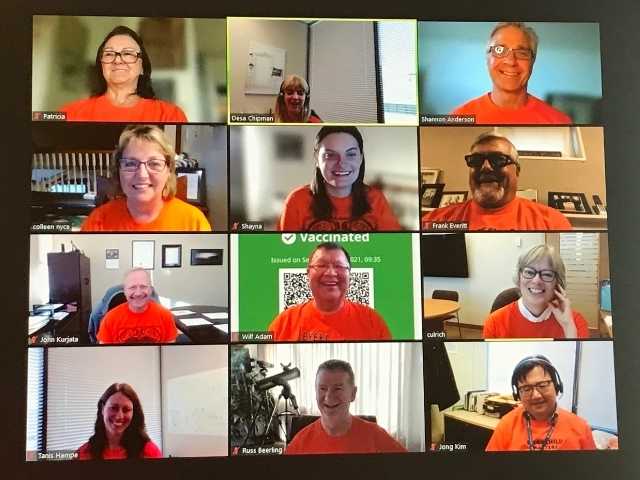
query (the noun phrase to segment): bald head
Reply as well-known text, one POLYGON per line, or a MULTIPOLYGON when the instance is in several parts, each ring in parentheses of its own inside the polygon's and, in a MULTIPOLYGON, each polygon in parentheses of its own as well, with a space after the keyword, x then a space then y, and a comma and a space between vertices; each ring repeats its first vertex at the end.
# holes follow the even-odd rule
POLYGON ((152 287, 149 273, 143 269, 137 268, 128 272, 124 278, 124 293, 130 310, 137 313, 141 313, 147 309, 152 287))

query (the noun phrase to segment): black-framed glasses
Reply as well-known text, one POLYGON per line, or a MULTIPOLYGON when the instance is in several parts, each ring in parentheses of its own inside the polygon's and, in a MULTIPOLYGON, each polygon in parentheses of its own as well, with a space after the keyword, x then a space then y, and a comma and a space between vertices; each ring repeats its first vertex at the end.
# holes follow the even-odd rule
POLYGON ((499 45, 493 45, 488 47, 488 53, 491 53, 494 57, 499 58, 504 58, 508 56, 512 51, 516 59, 525 60, 531 60, 533 57, 533 50, 526 48, 511 48, 503 45, 497 44, 499 45))
POLYGON ((123 63, 127 64, 131 64, 136 63, 141 56, 141 52, 138 52, 134 50, 123 50, 119 52, 110 50, 102 52, 100 59, 101 63, 107 64, 114 63, 119 55, 123 63))
POLYGON ((522 276, 526 279, 532 279, 539 274, 541 279, 545 282, 549 283, 556 279, 557 273, 554 271, 549 269, 537 270, 531 267, 524 267, 521 271, 522 276))
POLYGON ((489 162, 493 170, 498 170, 510 164, 516 164, 515 160, 510 156, 498 151, 493 151, 489 152, 480 152, 468 154, 464 157, 468 166, 472 168, 481 168, 486 159, 489 162))
POLYGON ((137 172, 141 164, 145 166, 148 171, 155 173, 159 173, 163 171, 167 164, 167 161, 163 159, 151 159, 145 162, 142 162, 136 159, 123 157, 120 160, 119 164, 120 170, 125 172, 132 173, 137 172))
POLYGON ((534 388, 541 394, 546 393, 549 389, 553 382, 552 380, 545 380, 532 384, 522 385, 517 387, 520 397, 528 397, 532 395, 534 388))
POLYGON ((351 267, 347 265, 341 264, 332 264, 318 263, 309 265, 309 268, 312 268, 320 272, 325 272, 329 270, 329 268, 333 268, 336 272, 343 273, 349 271, 351 267))

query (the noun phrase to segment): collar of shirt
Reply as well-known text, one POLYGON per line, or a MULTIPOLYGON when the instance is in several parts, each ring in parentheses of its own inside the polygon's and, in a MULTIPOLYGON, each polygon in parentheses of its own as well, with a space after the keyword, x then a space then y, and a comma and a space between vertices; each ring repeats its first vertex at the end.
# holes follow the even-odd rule
POLYGON ((542 312, 540 316, 536 316, 527 309, 521 297, 517 303, 519 310, 523 317, 530 321, 534 323, 540 323, 548 319, 551 314, 551 310, 549 306, 542 312))

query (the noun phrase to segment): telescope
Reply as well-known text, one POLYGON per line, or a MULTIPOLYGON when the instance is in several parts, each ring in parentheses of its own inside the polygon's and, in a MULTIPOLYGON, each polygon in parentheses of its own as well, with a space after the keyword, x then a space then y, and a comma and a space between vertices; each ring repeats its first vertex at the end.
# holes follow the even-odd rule
POLYGON ((264 391, 268 390, 277 386, 288 387, 288 381, 295 379, 300 377, 300 372, 298 368, 290 368, 288 364, 287 366, 282 365, 283 371, 275 375, 260 380, 255 383, 255 388, 260 391, 264 391))

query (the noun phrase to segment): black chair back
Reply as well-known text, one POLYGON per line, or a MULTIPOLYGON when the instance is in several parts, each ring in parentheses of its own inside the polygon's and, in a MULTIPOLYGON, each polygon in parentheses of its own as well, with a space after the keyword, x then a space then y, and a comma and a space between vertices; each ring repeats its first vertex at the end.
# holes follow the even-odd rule
POLYGON ((432 294, 432 298, 435 299, 441 299, 445 300, 458 301, 459 299, 459 295, 457 291, 445 290, 434 290, 432 294))

